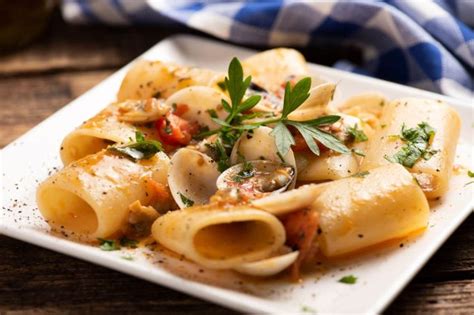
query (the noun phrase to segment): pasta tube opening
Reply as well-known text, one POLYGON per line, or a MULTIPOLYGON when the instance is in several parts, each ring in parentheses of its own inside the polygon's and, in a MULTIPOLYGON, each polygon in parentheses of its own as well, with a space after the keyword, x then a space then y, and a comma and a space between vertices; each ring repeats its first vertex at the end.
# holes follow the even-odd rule
POLYGON ((70 163, 88 155, 93 154, 100 151, 105 148, 115 141, 110 141, 106 139, 92 135, 85 135, 73 134, 68 138, 70 139, 66 138, 62 146, 61 151, 61 156, 62 160, 66 165, 70 163))
POLYGON ((64 189, 53 187, 47 187, 41 191, 41 196, 38 200, 48 205, 47 207, 42 207, 45 217, 49 218, 53 218, 54 222, 48 222, 51 224, 58 227, 63 227, 68 230, 78 233, 85 234, 89 234, 95 232, 98 227, 98 219, 95 211, 84 199, 71 192, 64 189))
POLYGON ((228 259, 247 254, 255 251, 259 251, 274 243, 273 230, 269 227, 267 223, 256 221, 246 221, 244 222, 236 222, 216 224, 207 226, 196 233, 194 240, 195 250, 201 255, 207 258, 214 259, 228 259))

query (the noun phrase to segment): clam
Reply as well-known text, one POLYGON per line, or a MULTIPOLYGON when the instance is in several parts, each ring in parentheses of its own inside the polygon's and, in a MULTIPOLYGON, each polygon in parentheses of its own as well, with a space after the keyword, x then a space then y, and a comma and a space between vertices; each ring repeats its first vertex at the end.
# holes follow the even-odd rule
POLYGON ((272 129, 268 127, 263 126, 253 130, 243 133, 234 146, 230 157, 232 165, 245 160, 249 161, 256 160, 265 160, 281 162, 288 164, 294 167, 296 166, 294 155, 291 149, 289 151, 283 158, 283 162, 279 156, 274 137, 271 135, 272 129))
POLYGON ((119 121, 134 123, 146 123, 155 121, 169 112, 172 106, 167 106, 163 101, 155 98, 147 98, 149 99, 137 100, 128 100, 117 104, 117 117, 119 121))
POLYGON ((253 262, 245 263, 233 268, 237 272, 248 275, 255 276, 265 277, 274 275, 279 273, 287 268, 297 260, 300 251, 291 251, 288 247, 284 246, 286 254, 284 253, 261 260, 253 262))
POLYGON ((169 97, 166 101, 167 106, 172 107, 178 105, 186 105, 187 109, 180 116, 189 121, 197 122, 199 125, 207 127, 210 129, 216 129, 220 126, 212 120, 211 113, 215 113, 219 119, 224 119, 227 114, 221 104, 221 100, 226 97, 224 94, 213 88, 204 86, 192 86, 180 90, 169 97))
POLYGON ((220 173, 217 169, 216 163, 208 156, 200 152, 186 148, 182 148, 177 151, 171 159, 171 164, 168 176, 168 183, 173 197, 178 206, 182 209, 194 205, 200 205, 207 204, 210 198, 217 190, 216 181, 220 173))
POLYGON ((217 187, 219 190, 238 189, 239 193, 247 195, 250 197, 261 197, 270 194, 284 192, 294 182, 295 176, 295 168, 289 165, 279 162, 264 160, 254 160, 238 164, 231 167, 222 173, 217 180, 217 187))

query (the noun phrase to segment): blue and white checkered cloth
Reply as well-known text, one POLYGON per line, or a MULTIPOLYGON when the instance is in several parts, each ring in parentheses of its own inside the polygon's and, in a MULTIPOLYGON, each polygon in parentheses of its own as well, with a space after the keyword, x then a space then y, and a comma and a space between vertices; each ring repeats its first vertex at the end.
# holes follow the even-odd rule
POLYGON ((344 60, 336 63, 335 67, 457 97, 472 99, 474 82, 474 33, 471 27, 474 26, 474 0, 407 0, 305 1, 284 0, 248 1, 120 0, 63 0, 62 11, 64 18, 71 23, 102 23, 114 25, 155 24, 169 25, 176 22, 235 43, 275 46, 304 46, 327 43, 333 45, 355 45, 363 50, 363 65, 357 68, 344 60))

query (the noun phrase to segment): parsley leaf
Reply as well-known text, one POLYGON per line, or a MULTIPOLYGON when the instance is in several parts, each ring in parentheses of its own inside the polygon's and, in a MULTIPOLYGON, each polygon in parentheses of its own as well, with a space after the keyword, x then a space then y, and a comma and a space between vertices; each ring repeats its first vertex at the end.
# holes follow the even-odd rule
POLYGON ((287 117, 308 99, 311 86, 311 77, 306 77, 299 81, 292 87, 288 81, 286 85, 281 116, 271 118, 261 121, 249 123, 243 122, 258 116, 258 113, 247 113, 261 101, 261 95, 252 95, 244 100, 245 93, 251 84, 251 76, 244 78, 242 65, 237 58, 233 58, 228 67, 228 74, 221 85, 229 93, 230 103, 222 98, 221 103, 228 115, 225 120, 218 119, 214 113, 209 112, 213 121, 221 126, 217 129, 200 133, 196 138, 217 134, 219 139, 211 146, 213 150, 221 172, 230 167, 229 156, 235 143, 244 131, 250 131, 259 127, 271 125, 273 129, 271 133, 274 138, 279 157, 282 157, 287 154, 291 146, 295 144, 295 140, 288 126, 296 129, 302 136, 310 149, 314 154, 319 155, 320 151, 316 141, 334 151, 341 153, 350 153, 349 149, 336 137, 329 133, 318 129, 318 126, 332 124, 341 118, 336 115, 329 115, 306 121, 291 121, 287 117))
POLYGON ((248 98, 244 101, 242 101, 246 91, 250 84, 251 80, 251 76, 246 77, 244 81, 243 76, 243 69, 239 60, 235 56, 229 64, 228 75, 225 79, 224 83, 229 95, 231 101, 230 105, 226 100, 222 100, 222 104, 224 108, 230 114, 226 119, 226 123, 232 123, 235 117, 241 113, 249 110, 255 106, 260 101, 261 97, 260 95, 254 95, 248 98))
POLYGON ((406 167, 412 168, 417 161, 421 158, 428 160, 439 151, 430 149, 430 143, 435 134, 435 131, 427 122, 419 123, 416 128, 406 128, 405 124, 402 125, 401 132, 399 138, 406 143, 397 153, 390 157, 385 155, 385 157, 388 161, 401 164, 406 167))
POLYGON ((136 240, 126 238, 128 237, 124 237, 120 239, 120 245, 126 247, 133 248, 137 248, 138 241, 136 240))
POLYGON ((356 277, 352 275, 347 275, 349 276, 345 276, 338 280, 338 282, 346 284, 355 284, 357 280, 357 277, 356 277))
POLYGON ((110 146, 107 150, 118 153, 134 161, 151 158, 158 152, 163 150, 162 145, 159 141, 153 140, 145 140, 144 135, 140 131, 136 131, 135 138, 136 138, 135 143, 123 146, 110 146))
POLYGON ((186 207, 190 207, 194 205, 194 201, 190 199, 181 193, 179 193, 181 201, 182 201, 185 206, 186 207))
POLYGON ((286 119, 288 115, 295 110, 310 96, 309 91, 311 87, 311 78, 307 77, 302 79, 291 89, 290 83, 288 81, 285 88, 284 104, 283 105, 282 118, 286 119))
POLYGON ((117 242, 113 240, 101 239, 103 238, 98 238, 100 244, 99 248, 104 251, 115 251, 120 249, 120 248, 119 244, 115 243, 117 242))
POLYGON ((284 123, 280 122, 275 125, 275 126, 271 133, 274 137, 275 138, 275 142, 278 152, 283 156, 285 156, 288 152, 291 146, 295 144, 295 141, 292 135, 284 123))
POLYGON ((363 142, 368 140, 368 138, 362 129, 359 129, 357 124, 356 124, 352 127, 348 127, 346 131, 348 131, 347 132, 355 142, 363 142))

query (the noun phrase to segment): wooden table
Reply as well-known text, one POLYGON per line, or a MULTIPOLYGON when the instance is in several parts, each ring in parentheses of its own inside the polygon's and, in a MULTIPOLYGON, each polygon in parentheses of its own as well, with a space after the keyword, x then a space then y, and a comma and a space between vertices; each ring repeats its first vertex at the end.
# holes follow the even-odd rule
MULTIPOLYGON (((40 40, 26 48, 6 56, 0 56, 0 147, 4 146, 90 88, 166 36, 183 30, 163 30, 155 27, 137 28, 75 27, 65 25, 56 14, 50 29, 40 40)), ((154 313, 171 314, 186 313, 229 314, 229 310, 141 280, 0 235, 0 313, 12 314, 23 313, 45 314, 124 313, 154 313)), ((465 314, 474 312, 474 216, 471 216, 454 234, 387 310, 387 313, 430 313, 465 314)), ((316 56, 313 49, 307 49, 304 54, 312 61, 327 64, 342 56, 358 60, 357 52, 350 47, 334 55, 330 49, 318 49, 316 56)))

